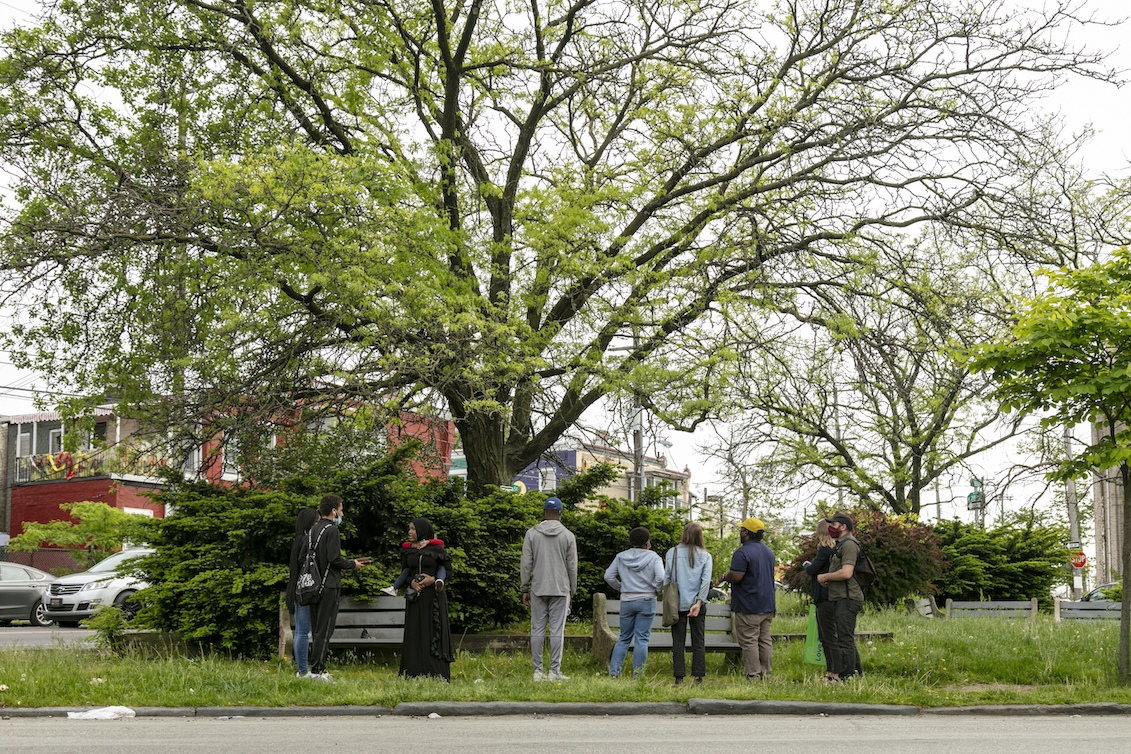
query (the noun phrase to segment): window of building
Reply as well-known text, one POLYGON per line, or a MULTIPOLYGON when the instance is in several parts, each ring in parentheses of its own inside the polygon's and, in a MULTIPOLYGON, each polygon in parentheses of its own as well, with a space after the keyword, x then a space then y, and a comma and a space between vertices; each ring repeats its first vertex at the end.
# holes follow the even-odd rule
POLYGON ((49 430, 48 451, 51 454, 56 454, 61 452, 63 448, 62 439, 63 430, 60 428, 49 430))
POLYGON ((33 454, 33 425, 29 424, 18 425, 17 446, 17 457, 25 457, 33 454))

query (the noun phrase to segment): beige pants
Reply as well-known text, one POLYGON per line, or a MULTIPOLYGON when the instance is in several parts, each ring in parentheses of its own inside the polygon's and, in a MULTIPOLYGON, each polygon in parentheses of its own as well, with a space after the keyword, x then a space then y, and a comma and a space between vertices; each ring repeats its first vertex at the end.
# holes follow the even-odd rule
POLYGON ((770 677, 772 670, 772 649, 770 627, 775 613, 755 614, 734 613, 734 629, 737 642, 742 649, 742 656, 745 673, 748 678, 761 677, 770 677))

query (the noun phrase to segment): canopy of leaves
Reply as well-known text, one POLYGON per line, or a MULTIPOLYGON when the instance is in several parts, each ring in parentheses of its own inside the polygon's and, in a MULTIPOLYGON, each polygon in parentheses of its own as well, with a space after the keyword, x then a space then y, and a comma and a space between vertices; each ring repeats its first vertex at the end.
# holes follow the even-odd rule
MULTIPOLYGON (((0 42, 0 157, 17 176, 16 200, 0 219, 0 283, 23 316, 10 333, 21 364, 58 377, 58 387, 119 400, 121 414, 150 419, 158 432, 192 433, 205 416, 226 436, 255 435, 257 422, 359 404, 443 404, 464 438, 472 491, 509 482, 606 395, 633 395, 663 421, 689 429, 718 411, 718 390, 734 379, 738 337, 723 324, 785 305, 796 290, 831 286, 897 230, 929 221, 989 234, 1009 248, 1032 248, 1051 215, 1039 183, 1059 154, 1054 132, 1032 114, 1032 99, 1070 72, 1106 78, 1101 55, 1080 53, 1062 42, 1080 18, 1070 5, 1020 12, 1002 0, 797 0, 553 1, 524 5, 488 0, 452 5, 407 0, 327 3, 161 0, 94 0, 53 4, 41 25, 7 31, 0 42)), ((1041 238, 1059 255, 1065 246, 1051 231, 1041 238)))

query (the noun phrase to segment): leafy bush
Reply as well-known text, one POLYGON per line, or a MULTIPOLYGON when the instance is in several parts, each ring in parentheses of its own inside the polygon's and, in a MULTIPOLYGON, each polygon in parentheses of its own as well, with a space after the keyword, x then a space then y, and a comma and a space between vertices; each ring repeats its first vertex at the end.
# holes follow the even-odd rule
MULTIPOLYGON (((865 590, 866 602, 875 605, 899 605, 906 599, 934 592, 933 582, 945 571, 946 561, 937 536, 930 526, 887 516, 882 512, 867 510, 857 510, 850 513, 856 522, 855 537, 859 539, 865 552, 877 571, 877 580, 865 590)), ((793 589, 810 594, 810 578, 801 565, 815 556, 818 547, 811 535, 799 537, 802 550, 787 567, 783 581, 793 589)))
POLYGON ((124 612, 116 605, 100 605, 91 617, 81 622, 95 632, 94 642, 97 647, 107 650, 120 657, 124 655, 125 647, 125 632, 131 627, 124 612))
POLYGON ((297 511, 312 504, 309 498, 291 493, 220 487, 201 483, 180 483, 161 496, 172 511, 165 519, 148 519, 146 540, 157 552, 137 560, 133 569, 151 585, 136 597, 143 605, 134 622, 152 628, 183 633, 185 640, 247 656, 266 656, 277 641, 279 594, 287 587, 289 554, 297 511))
POLYGON ((1068 582, 1069 574, 1066 565, 1070 554, 1064 544, 1068 539, 1068 529, 1062 525, 1029 512, 1023 512, 1015 515, 999 526, 986 530, 956 520, 941 522, 935 527, 945 554, 951 565, 936 584, 940 597, 958 600, 1019 600, 1037 597, 1043 609, 1051 609, 1051 591, 1055 585, 1068 582))
POLYGON ((26 522, 22 533, 10 541, 8 547, 14 551, 26 551, 40 547, 43 542, 73 549, 72 556, 79 562, 89 567, 122 548, 124 541, 143 541, 144 517, 128 513, 101 502, 82 501, 59 505, 60 509, 70 514, 71 520, 59 520, 47 522, 26 522))

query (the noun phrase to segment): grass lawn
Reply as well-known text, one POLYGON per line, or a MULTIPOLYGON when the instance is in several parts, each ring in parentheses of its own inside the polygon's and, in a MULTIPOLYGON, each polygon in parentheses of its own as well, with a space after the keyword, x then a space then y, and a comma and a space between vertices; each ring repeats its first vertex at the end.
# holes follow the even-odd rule
MULTIPOLYGON (((529 656, 461 652, 452 667, 452 683, 399 679, 397 657, 333 656, 329 666, 337 682, 331 685, 296 679, 292 662, 277 660, 255 662, 216 656, 204 659, 117 657, 96 651, 64 648, 0 651, 0 705, 8 707, 71 706, 386 705, 425 700, 501 701, 683 701, 690 697, 741 699, 816 700, 937 706, 974 704, 1118 702, 1131 704, 1131 688, 1119 687, 1115 670, 1119 625, 1114 621, 1075 621, 1056 624, 1044 616, 1036 621, 984 618, 929 620, 893 610, 863 614, 858 630, 894 631, 895 640, 859 644, 866 675, 862 680, 833 687, 822 682, 823 668, 802 664, 802 642, 777 644, 772 681, 748 683, 737 669, 726 666, 723 657, 708 655, 708 680, 700 687, 672 685, 670 655, 662 651, 650 655, 645 680, 611 679, 589 654, 567 653, 562 670, 572 679, 564 684, 533 683, 529 656)), ((771 627, 781 633, 805 631, 805 618, 780 614, 771 627)))

